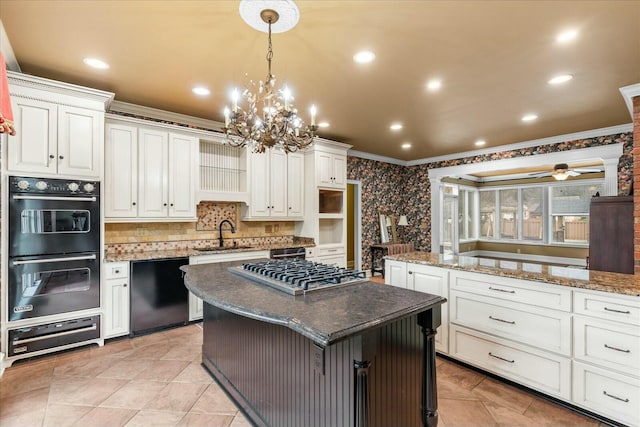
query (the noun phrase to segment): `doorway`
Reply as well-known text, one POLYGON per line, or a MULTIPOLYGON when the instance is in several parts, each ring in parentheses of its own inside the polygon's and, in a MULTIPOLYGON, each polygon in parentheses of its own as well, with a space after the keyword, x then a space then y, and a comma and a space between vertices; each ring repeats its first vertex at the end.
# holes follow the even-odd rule
POLYGON ((347 180, 347 187, 347 268, 360 271, 362 268, 362 248, 361 225, 362 221, 361 214, 361 181, 347 180))

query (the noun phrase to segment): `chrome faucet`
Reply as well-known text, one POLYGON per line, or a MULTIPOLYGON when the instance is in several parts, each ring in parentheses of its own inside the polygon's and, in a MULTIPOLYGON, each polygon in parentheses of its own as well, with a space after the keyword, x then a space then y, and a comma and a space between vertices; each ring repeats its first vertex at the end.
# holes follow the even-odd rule
POLYGON ((220 222, 219 227, 219 247, 223 247, 224 245, 224 241, 222 233, 222 227, 224 223, 228 223, 230 225, 231 233, 235 233, 235 228, 231 221, 227 219, 225 219, 220 222))

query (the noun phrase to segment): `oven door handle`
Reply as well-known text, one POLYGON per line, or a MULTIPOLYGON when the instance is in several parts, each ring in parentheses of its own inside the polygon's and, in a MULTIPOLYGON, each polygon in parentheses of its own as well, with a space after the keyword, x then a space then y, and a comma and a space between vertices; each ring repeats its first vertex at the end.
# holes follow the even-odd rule
POLYGON ((44 340, 45 339, 49 339, 69 335, 85 332, 92 331, 97 329, 97 325, 94 323, 93 325, 88 327, 67 331, 45 335, 38 337, 22 339, 16 340, 12 342, 13 345, 17 345, 44 340))
POLYGON ((85 202, 96 202, 98 197, 71 197, 49 196, 32 196, 14 195, 13 198, 15 200, 32 200, 55 201, 64 201, 85 202))
POLYGON ((36 264, 42 263, 63 262, 69 261, 88 260, 94 260, 97 258, 95 254, 91 255, 85 256, 54 258, 36 259, 33 260, 15 261, 12 262, 13 265, 36 264))

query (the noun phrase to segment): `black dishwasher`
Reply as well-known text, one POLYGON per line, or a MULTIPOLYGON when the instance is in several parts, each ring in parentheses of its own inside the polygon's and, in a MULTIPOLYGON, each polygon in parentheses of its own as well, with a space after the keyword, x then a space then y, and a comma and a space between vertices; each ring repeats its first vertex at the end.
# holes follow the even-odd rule
POLYGON ((188 323, 188 291, 184 284, 183 273, 178 267, 189 264, 188 258, 173 258, 171 259, 136 261, 131 261, 131 271, 130 298, 131 308, 130 327, 131 335, 135 335, 174 326, 188 323))

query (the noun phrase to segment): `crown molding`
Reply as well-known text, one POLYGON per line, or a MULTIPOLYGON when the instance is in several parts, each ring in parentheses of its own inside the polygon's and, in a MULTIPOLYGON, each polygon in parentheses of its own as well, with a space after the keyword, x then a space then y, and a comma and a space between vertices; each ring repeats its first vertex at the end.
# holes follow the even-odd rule
POLYGON ((111 104, 109 112, 115 112, 134 115, 135 116, 151 119, 159 120, 171 123, 178 123, 184 125, 189 125, 197 127, 203 130, 222 132, 223 123, 213 120, 200 118, 196 117, 140 105, 114 100, 111 104))
POLYGON ((350 156, 355 157, 382 162, 403 166, 408 166, 407 161, 397 159, 393 158, 369 153, 355 150, 349 150, 347 154, 350 156))
POLYGON ((7 70, 15 72, 22 72, 16 58, 7 34, 3 25, 2 21, 0 19, 0 51, 3 55, 5 60, 7 70))
POLYGON ((510 151, 564 142, 591 138, 633 131, 633 123, 619 125, 603 128, 550 137, 510 144, 499 146, 490 147, 483 149, 463 152, 440 156, 415 160, 407 162, 407 166, 412 166, 448 160, 453 160, 467 157, 471 157, 505 151, 510 151))
POLYGON ((633 104, 633 97, 640 97, 640 83, 632 85, 626 86, 619 89, 623 96, 628 109, 633 120, 634 111, 633 104))

